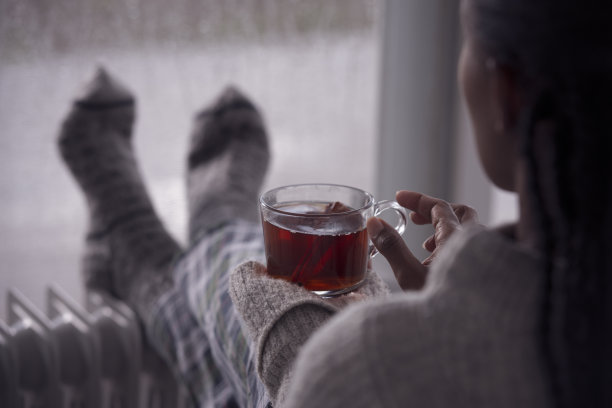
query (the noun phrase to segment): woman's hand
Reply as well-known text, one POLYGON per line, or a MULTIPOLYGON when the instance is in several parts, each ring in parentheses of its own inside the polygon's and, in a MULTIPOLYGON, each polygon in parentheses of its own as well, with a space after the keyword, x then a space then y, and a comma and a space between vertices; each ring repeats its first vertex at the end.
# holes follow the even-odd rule
POLYGON ((434 234, 424 242, 423 247, 432 254, 422 262, 415 257, 395 229, 385 222, 377 218, 372 218, 367 222, 368 232, 374 245, 389 263, 401 288, 405 290, 417 290, 424 287, 429 265, 436 257, 450 236, 464 224, 471 223, 477 223, 477 214, 475 210, 465 205, 454 204, 416 192, 408 191, 399 191, 396 195, 396 201, 404 207, 412 211, 410 215, 412 222, 418 225, 432 224, 434 228, 434 234))

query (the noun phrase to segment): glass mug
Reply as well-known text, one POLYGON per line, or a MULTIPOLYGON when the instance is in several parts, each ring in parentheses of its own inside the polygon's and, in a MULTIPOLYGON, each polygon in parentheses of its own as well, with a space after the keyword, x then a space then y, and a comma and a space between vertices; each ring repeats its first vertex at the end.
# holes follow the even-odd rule
POLYGON ((335 296, 355 290, 363 283, 368 269, 369 260, 378 252, 369 241, 365 222, 371 217, 376 216, 389 209, 395 210, 399 216, 399 222, 395 228, 400 234, 404 233, 406 222, 406 210, 394 201, 384 201, 376 202, 372 194, 356 188, 346 186, 329 184, 301 184, 275 188, 263 194, 260 198, 260 204, 268 274, 273 277, 283 279, 300 285, 322 296, 335 296))

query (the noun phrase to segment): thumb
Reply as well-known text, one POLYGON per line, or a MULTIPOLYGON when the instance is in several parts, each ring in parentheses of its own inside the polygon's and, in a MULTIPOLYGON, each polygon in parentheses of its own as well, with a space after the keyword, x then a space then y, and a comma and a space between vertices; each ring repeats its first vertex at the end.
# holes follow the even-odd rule
POLYGON ((367 225, 368 232, 373 243, 376 248, 388 261, 392 269, 400 287, 405 290, 416 290, 421 289, 424 285, 427 272, 427 267, 422 264, 412 253, 396 230, 381 219, 373 217, 368 220, 367 225))

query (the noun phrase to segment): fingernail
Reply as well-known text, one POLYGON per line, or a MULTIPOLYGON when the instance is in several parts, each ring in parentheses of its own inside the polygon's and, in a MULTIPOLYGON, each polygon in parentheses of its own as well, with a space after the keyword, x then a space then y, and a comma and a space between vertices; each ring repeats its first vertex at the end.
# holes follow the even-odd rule
POLYGON ((378 236, 382 231, 384 229, 384 225, 382 223, 378 218, 374 217, 368 220, 367 225, 368 232, 370 236, 374 238, 378 236))

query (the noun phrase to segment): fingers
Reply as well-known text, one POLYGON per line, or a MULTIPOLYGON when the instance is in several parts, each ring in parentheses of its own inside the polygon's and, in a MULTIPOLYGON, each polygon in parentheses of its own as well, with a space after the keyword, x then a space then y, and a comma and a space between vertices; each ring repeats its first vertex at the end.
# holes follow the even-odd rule
POLYGON ((466 205, 458 204, 450 204, 456 216, 459 220, 461 224, 468 223, 478 223, 478 217, 477 213, 473 208, 466 205))
POLYGON ((478 219, 477 212, 472 208, 466 205, 460 204, 450 204, 444 200, 429 196, 416 192, 404 190, 396 193, 396 199, 399 204, 413 211, 410 215, 412 222, 418 225, 433 223, 432 212, 434 208, 439 207, 438 210, 444 210, 439 214, 443 216, 452 216, 450 212, 454 213, 454 217, 462 224, 468 222, 478 223, 478 219))
MULTIPOLYGON (((399 204, 415 212, 415 216, 410 219, 421 221, 429 221, 433 226, 435 231, 434 236, 433 243, 428 239, 428 244, 430 248, 440 247, 452 234, 460 226, 460 222, 453 209, 450 204, 443 200, 431 197, 423 194, 410 191, 401 191, 396 194, 396 198, 399 204)), ((469 214, 467 210, 462 210, 462 215, 469 214)))
POLYGON ((423 246, 424 249, 430 252, 432 252, 436 249, 435 235, 431 235, 429 238, 424 241, 423 246))
POLYGON ((429 224, 430 222, 430 217, 424 217, 415 212, 411 212, 409 216, 412 222, 417 225, 422 225, 429 224))
POLYGON ((462 224, 469 223, 477 223, 478 219, 476 211, 472 208, 468 206, 459 204, 450 204, 446 201, 419 193, 410 191, 399 191, 396 195, 396 199, 399 204, 413 211, 410 215, 411 220, 417 225, 432 224, 434 228, 434 235, 430 237, 423 243, 423 247, 428 251, 433 253, 423 261, 423 265, 429 265, 437 255, 440 249, 451 235, 460 228, 462 224))
POLYGON ((388 261, 392 269, 400 287, 405 290, 414 290, 421 289, 425 282, 427 269, 411 252, 395 229, 385 222, 377 218, 370 218, 367 223, 368 232, 374 245, 378 250, 388 261))
POLYGON ((411 210, 417 214, 413 217, 411 214, 411 219, 415 218, 422 223, 434 223, 433 214, 434 208, 440 217, 448 217, 457 218, 454 213, 453 208, 446 201, 419 193, 411 191, 399 191, 396 195, 397 202, 404 207, 411 210))
POLYGON ((478 223, 478 214, 473 208, 463 204, 450 204, 443 200, 423 194, 412 191, 403 190, 405 191, 398 191, 396 195, 396 200, 400 205, 414 211, 410 214, 410 218, 415 225, 434 224, 434 229, 440 221, 449 222, 453 225, 455 224, 478 223))
POLYGON ((431 213, 432 224, 434 228, 434 238, 436 247, 440 247, 456 230, 460 228, 460 223, 449 204, 445 202, 432 206, 431 213))
POLYGON ((477 212, 469 206, 457 204, 450 204, 443 200, 412 191, 403 190, 396 193, 396 201, 402 206, 413 211, 409 216, 413 223, 419 225, 432 224, 435 233, 424 242, 423 247, 432 254, 421 263, 410 251, 395 230, 383 221, 376 218, 368 219, 368 231, 375 246, 389 262, 400 285, 403 289, 417 289, 423 286, 428 266, 437 255, 447 239, 465 223, 478 223, 477 212))

